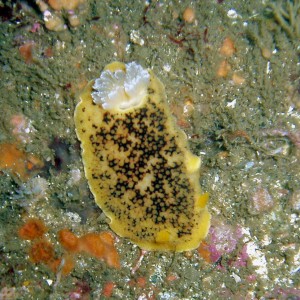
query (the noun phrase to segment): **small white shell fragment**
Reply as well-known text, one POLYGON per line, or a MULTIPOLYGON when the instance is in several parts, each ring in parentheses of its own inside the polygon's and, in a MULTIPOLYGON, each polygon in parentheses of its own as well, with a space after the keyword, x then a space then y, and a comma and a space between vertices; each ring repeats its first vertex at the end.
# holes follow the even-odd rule
POLYGON ((81 173, 79 169, 72 169, 70 172, 70 177, 67 183, 67 185, 71 185, 75 184, 79 182, 81 178, 81 173))
POLYGON ((74 223, 79 223, 81 222, 81 218, 77 213, 71 212, 66 212, 66 214, 70 221, 74 223))
POLYGON ((227 12, 227 16, 232 19, 236 19, 238 16, 237 12, 233 9, 231 9, 227 12))
POLYGON ((236 102, 236 99, 232 100, 234 101, 228 102, 226 106, 231 108, 235 108, 237 100, 236 102))
POLYGON ((163 65, 163 67, 164 71, 169 72, 171 71, 171 66, 168 64, 167 64, 163 65))
POLYGON ((265 279, 268 279, 268 275, 267 262, 264 254, 256 243, 252 241, 249 241, 247 245, 247 253, 249 256, 251 260, 253 266, 256 267, 256 273, 265 279))
POLYGON ((237 274, 233 273, 229 276, 232 277, 235 281, 237 283, 241 282, 241 279, 237 274))
POLYGON ((46 280, 46 281, 49 286, 51 286, 53 284, 53 280, 49 279, 46 280))
POLYGON ((130 33, 130 41, 135 44, 142 46, 146 43, 145 42, 144 39, 140 36, 140 32, 136 30, 132 30, 130 33))

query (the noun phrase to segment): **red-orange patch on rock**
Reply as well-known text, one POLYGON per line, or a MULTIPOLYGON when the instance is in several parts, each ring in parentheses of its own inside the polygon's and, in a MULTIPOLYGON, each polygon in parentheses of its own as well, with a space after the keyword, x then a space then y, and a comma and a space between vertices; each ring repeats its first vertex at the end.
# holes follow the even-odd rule
POLYGON ((42 221, 38 219, 32 218, 33 219, 28 219, 24 225, 19 229, 18 234, 21 239, 28 240, 34 240, 34 239, 42 237, 45 232, 47 231, 46 227, 42 221))
POLYGON ((203 241, 200 245, 197 250, 198 250, 199 255, 207 262, 210 263, 212 262, 211 258, 211 254, 209 250, 208 244, 207 243, 203 241))
POLYGON ((101 233, 89 233, 79 238, 79 248, 81 252, 84 252, 99 259, 102 259, 106 261, 108 265, 116 268, 120 268, 120 264, 118 252, 116 250, 114 246, 114 239, 112 235, 108 232, 103 232, 101 233))
POLYGON ((28 42, 23 45, 19 47, 19 52, 21 56, 25 61, 27 64, 32 63, 33 59, 32 51, 34 44, 34 42, 28 42))
POLYGON ((32 155, 28 154, 23 151, 18 149, 17 145, 10 143, 4 143, 0 145, 0 169, 5 170, 10 170, 14 174, 20 176, 21 179, 25 180, 29 178, 31 174, 31 171, 37 170, 43 166, 43 163, 36 157, 32 155))
POLYGON ((45 240, 41 240, 36 242, 31 246, 31 247, 29 251, 29 256, 32 262, 37 263, 43 263, 47 264, 51 262, 54 258, 54 252, 53 245, 49 242, 45 240))
POLYGON ((236 49, 233 41, 230 37, 226 37, 224 40, 222 45, 220 49, 220 54, 227 57, 231 57, 236 51, 236 49))
POLYGON ((58 239, 61 245, 67 250, 71 252, 77 252, 79 249, 79 240, 77 236, 73 234, 70 230, 66 229, 65 229, 58 231, 58 239))
POLYGON ((106 283, 105 283, 102 291, 102 295, 107 298, 111 297, 113 293, 113 289, 115 288, 115 284, 112 282, 108 282, 106 283))

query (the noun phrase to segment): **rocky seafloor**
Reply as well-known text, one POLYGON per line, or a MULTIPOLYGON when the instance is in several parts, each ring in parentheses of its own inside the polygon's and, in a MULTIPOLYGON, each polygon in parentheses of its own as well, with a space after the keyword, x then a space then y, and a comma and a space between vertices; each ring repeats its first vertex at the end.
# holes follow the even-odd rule
POLYGON ((198 299, 300 299, 299 273, 300 153, 300 5, 299 1, 162 1, 0 1, 0 93, 1 120, 0 127, 0 299, 198 299), (79 93, 90 80, 98 77, 104 66, 113 61, 136 62, 153 71, 165 86, 169 105, 178 125, 186 132, 192 152, 202 158, 201 175, 202 190, 210 193, 209 208, 212 215, 211 228, 205 241, 195 250, 183 253, 157 252, 144 253, 135 245, 111 232, 107 218, 95 204, 84 175, 80 145, 76 137, 73 116, 79 93), (105 237, 103 252, 91 245, 91 241, 98 240, 105 237))

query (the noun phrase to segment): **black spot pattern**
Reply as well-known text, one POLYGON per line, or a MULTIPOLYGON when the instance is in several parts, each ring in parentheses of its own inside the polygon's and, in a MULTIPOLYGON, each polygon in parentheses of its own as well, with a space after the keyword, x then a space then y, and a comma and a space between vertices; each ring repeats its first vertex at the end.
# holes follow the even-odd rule
MULTIPOLYGON (((96 129, 94 134, 90 135, 89 139, 93 146, 95 157, 102 162, 104 156, 111 173, 116 179, 114 186, 110 188, 105 205, 105 209, 113 213, 116 218, 127 224, 129 230, 135 231, 137 236, 141 238, 152 236, 156 233, 155 229, 151 231, 142 225, 146 219, 151 219, 153 224, 160 225, 159 229, 172 227, 178 229, 178 237, 191 234, 192 226, 180 223, 180 217, 183 216, 190 221, 194 216, 193 208, 194 194, 191 184, 185 175, 186 171, 183 161, 183 154, 176 142, 177 136, 168 133, 167 128, 168 119, 164 110, 149 98, 146 105, 131 112, 123 114, 112 114, 106 111, 103 116, 103 126, 91 125, 96 129), (142 190, 139 185, 148 174, 152 180, 142 190), (173 156, 177 156, 174 161, 169 161, 173 156), (134 218, 134 215, 142 215, 138 218, 134 218), (138 226, 141 230, 137 231, 138 226)), ((93 178, 102 180, 99 185, 103 186, 103 181, 109 181, 111 176, 94 173, 93 178)))

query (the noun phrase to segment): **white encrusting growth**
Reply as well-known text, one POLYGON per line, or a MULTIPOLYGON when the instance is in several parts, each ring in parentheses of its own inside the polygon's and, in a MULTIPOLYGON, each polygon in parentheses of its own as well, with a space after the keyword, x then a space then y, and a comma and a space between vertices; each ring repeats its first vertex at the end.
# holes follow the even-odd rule
POLYGON ((92 95, 95 104, 102 104, 103 109, 110 110, 110 109, 125 110, 139 105, 146 95, 150 80, 150 73, 140 65, 134 62, 126 64, 126 68, 125 72, 122 70, 118 70, 114 72, 106 70, 101 73, 100 77, 95 80, 93 87, 94 91, 92 95))

